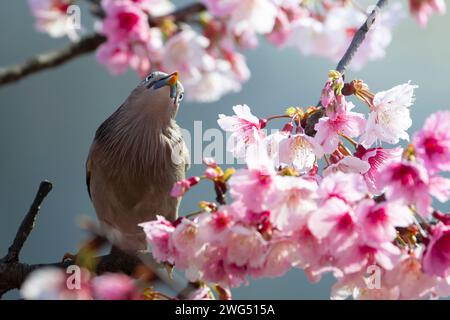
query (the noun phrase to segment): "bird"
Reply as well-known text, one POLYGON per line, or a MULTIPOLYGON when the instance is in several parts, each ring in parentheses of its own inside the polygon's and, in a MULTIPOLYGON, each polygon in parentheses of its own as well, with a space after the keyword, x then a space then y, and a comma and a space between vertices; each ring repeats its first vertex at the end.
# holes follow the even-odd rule
POLYGON ((170 191, 177 181, 184 179, 190 162, 189 152, 183 139, 181 128, 177 125, 175 118, 184 94, 184 87, 178 79, 178 71, 170 74, 155 70, 142 80, 115 112, 104 121, 97 129, 86 161, 86 179, 87 189, 103 231, 108 232, 118 244, 120 249, 134 252, 147 250, 147 246, 144 231, 138 224, 156 219, 158 214, 171 221, 177 220, 180 199, 171 196, 170 191))

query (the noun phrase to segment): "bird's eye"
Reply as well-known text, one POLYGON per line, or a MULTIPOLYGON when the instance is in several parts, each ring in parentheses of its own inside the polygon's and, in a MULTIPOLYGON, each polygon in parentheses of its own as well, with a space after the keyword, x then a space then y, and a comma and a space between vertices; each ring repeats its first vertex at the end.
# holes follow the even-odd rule
POLYGON ((182 93, 184 92, 180 93, 178 97, 178 101, 182 101, 184 97, 184 93, 182 93))
POLYGON ((153 78, 154 74, 153 73, 149 75, 146 79, 147 83, 149 81, 153 78))

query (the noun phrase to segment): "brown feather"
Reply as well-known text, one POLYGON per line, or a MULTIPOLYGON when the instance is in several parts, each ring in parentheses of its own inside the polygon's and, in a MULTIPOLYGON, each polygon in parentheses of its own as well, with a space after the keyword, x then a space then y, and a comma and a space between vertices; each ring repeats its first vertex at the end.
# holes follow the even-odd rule
POLYGON ((185 171, 189 161, 188 153, 182 137, 180 129, 173 119, 177 107, 168 97, 170 93, 163 88, 150 92, 142 86, 138 86, 121 106, 106 120, 102 123, 96 133, 86 164, 86 179, 88 190, 99 219, 104 227, 115 231, 125 248, 141 250, 146 248, 145 236, 138 223, 155 219, 157 214, 172 220, 176 219, 180 200, 170 196, 170 190, 175 182, 185 178, 185 171), (177 152, 177 161, 171 161, 177 152))

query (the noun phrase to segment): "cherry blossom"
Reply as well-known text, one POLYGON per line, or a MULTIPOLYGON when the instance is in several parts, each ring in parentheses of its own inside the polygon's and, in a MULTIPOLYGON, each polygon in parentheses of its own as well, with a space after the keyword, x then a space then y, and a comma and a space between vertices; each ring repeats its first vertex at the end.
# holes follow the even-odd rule
POLYGON ((198 177, 191 177, 191 178, 179 181, 174 185, 171 191, 171 196, 174 197, 180 197, 184 195, 192 186, 197 184, 200 180, 200 178, 198 177))
POLYGON ((337 198, 343 200, 344 202, 351 203, 358 201, 365 197, 367 192, 367 187, 361 175, 353 173, 349 173, 345 174, 342 172, 338 172, 327 175, 323 178, 319 185, 318 194, 321 200, 325 201, 331 198, 337 198))
POLYGON ((450 171, 450 112, 446 111, 443 111, 432 114, 425 122, 423 128, 416 133, 413 139, 414 151, 417 157, 422 161, 423 161, 428 170, 435 171, 450 171))
POLYGON ((377 204, 372 200, 366 199, 359 203, 356 209, 356 213, 358 224, 363 231, 362 236, 365 243, 375 245, 385 242, 389 243, 394 240, 397 234, 396 227, 406 227, 413 223, 414 220, 410 210, 407 206, 396 203, 387 203, 377 204))
POLYGON ((265 135, 261 126, 260 120, 251 113, 250 108, 246 105, 237 105, 233 107, 235 115, 231 116, 226 116, 222 114, 219 114, 218 124, 222 129, 231 133, 228 143, 229 151, 233 153, 235 157, 244 157, 248 146, 262 140, 265 135))
POLYGON ((274 180, 274 188, 271 190, 267 200, 270 204, 271 209, 270 216, 270 220, 275 227, 282 231, 286 231, 298 229, 305 224, 309 213, 317 208, 316 196, 317 184, 316 182, 312 180, 286 176, 287 177, 276 176, 274 180))
POLYGON ((228 26, 230 31, 236 36, 240 36, 246 33, 251 36, 256 33, 263 34, 269 33, 273 29, 277 12, 277 7, 273 0, 261 0, 243 1, 233 0, 229 1, 225 0, 203 0, 203 1, 211 13, 220 17, 228 17, 228 26))
POLYGON ((152 253, 155 258, 160 261, 169 261, 173 253, 173 248, 170 243, 170 237, 175 229, 173 225, 168 221, 161 216, 157 216, 157 220, 139 224, 143 229, 146 234, 148 243, 152 243, 152 253))
POLYGON ((123 41, 127 42, 140 41, 144 42, 149 40, 149 31, 150 29, 147 22, 147 16, 137 4, 131 1, 125 1, 103 0, 102 5, 105 11, 106 16, 102 23, 101 32, 108 37, 109 40, 113 42, 119 42, 123 41))
POLYGON ((64 270, 54 267, 50 267, 33 271, 23 284, 20 290, 21 295, 26 299, 33 300, 92 300, 91 288, 89 283, 90 277, 89 272, 83 269, 80 273, 82 279, 79 279, 79 283, 74 283, 75 280, 68 279, 69 274, 66 274, 64 270), (71 287, 67 285, 71 283, 71 287))
POLYGON ((78 40, 74 31, 73 18, 67 12, 69 8, 74 2, 71 0, 28 0, 28 4, 36 20, 35 24, 37 30, 48 33, 52 37, 62 37, 67 35, 74 41, 78 40))
POLYGON ((427 172, 424 167, 417 163, 407 162, 404 161, 400 162, 395 162, 386 167, 380 176, 381 182, 385 187, 385 192, 387 199, 400 201, 404 204, 409 205, 415 205, 419 214, 426 216, 431 212, 431 197, 429 193, 429 177, 427 172))
POLYGON ((363 114, 350 111, 355 107, 353 103, 349 102, 342 103, 345 104, 345 109, 343 113, 327 112, 328 117, 322 117, 315 126, 316 132, 315 141, 323 147, 323 152, 327 153, 331 153, 336 150, 340 141, 340 137, 339 134, 342 133, 350 137, 357 137, 362 133, 366 122, 363 114))
POLYGON ((367 173, 370 168, 370 164, 367 162, 360 159, 356 157, 350 156, 346 156, 339 160, 335 163, 333 163, 324 170, 324 175, 328 175, 330 173, 339 171, 347 173, 351 172, 363 174, 367 173))
POLYGON ((427 0, 423 1, 419 0, 410 0, 409 3, 410 11, 413 16, 421 27, 425 27, 428 23, 429 18, 434 14, 442 15, 446 13, 446 5, 444 0, 427 0))
POLYGON ((381 141, 393 144, 398 143, 400 139, 409 140, 409 136, 406 131, 412 124, 409 107, 413 104, 414 89, 418 87, 407 83, 392 88, 386 91, 382 91, 376 94, 373 99, 373 104, 367 122, 364 134, 361 137, 361 143, 366 147, 370 147, 374 142, 381 141))
POLYGON ((424 254, 423 262, 423 266, 424 272, 430 275, 435 275, 446 278, 449 274, 450 266, 450 226, 442 224, 441 222, 432 228, 430 241, 424 254))
POLYGON ((93 295, 95 300, 136 300, 140 298, 140 296, 137 285, 135 280, 123 274, 117 273, 107 273, 94 278, 92 281, 93 295))
POLYGON ((369 189, 369 191, 375 194, 381 194, 383 187, 379 181, 379 177, 384 167, 390 163, 401 159, 402 149, 400 148, 391 149, 379 148, 373 148, 367 149, 360 145, 356 148, 355 156, 364 161, 370 165, 370 167, 367 171, 363 172, 365 180, 369 189))

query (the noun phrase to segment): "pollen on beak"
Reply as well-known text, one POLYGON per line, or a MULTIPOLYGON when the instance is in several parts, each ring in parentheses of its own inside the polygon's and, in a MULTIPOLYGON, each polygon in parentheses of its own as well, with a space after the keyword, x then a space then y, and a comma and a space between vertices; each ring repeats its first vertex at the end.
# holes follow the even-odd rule
POLYGON ((165 86, 169 86, 170 88, 170 96, 171 98, 175 98, 177 89, 178 76, 178 72, 176 71, 171 74, 157 81, 153 86, 154 89, 158 89, 163 87, 165 86))
POLYGON ((170 86, 176 85, 178 80, 178 73, 176 70, 175 72, 169 75, 168 77, 167 84, 170 86))

